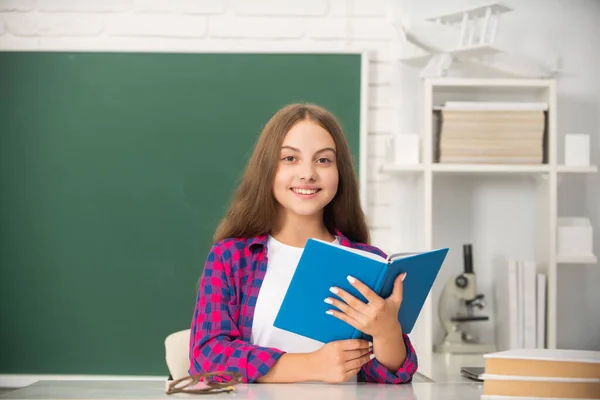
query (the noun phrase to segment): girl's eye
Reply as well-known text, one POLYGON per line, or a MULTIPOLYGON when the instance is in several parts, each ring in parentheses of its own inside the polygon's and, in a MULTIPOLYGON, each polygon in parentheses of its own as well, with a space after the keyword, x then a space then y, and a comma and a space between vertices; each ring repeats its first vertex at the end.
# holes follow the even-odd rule
POLYGON ((290 155, 291 156, 286 156, 281 159, 284 161, 292 162, 295 161, 295 157, 290 155))
POLYGON ((326 164, 332 162, 328 159, 329 158, 323 157, 316 160, 320 163, 324 163, 326 164))

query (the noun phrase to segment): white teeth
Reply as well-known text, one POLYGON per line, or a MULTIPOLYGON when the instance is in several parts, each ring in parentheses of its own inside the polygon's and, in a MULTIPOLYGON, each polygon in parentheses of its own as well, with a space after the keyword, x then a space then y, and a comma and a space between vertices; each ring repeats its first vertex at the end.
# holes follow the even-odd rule
POLYGON ((319 190, 317 189, 302 189, 294 188, 292 190, 299 194, 308 195, 316 193, 319 190))

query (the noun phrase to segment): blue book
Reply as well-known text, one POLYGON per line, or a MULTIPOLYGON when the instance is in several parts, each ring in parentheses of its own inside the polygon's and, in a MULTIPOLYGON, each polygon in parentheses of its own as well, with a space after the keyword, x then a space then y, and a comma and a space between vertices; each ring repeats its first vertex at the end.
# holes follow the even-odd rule
POLYGON ((275 320, 275 327, 325 343, 337 340, 356 338, 370 339, 370 337, 335 317, 325 313, 334 306, 325 303, 324 298, 336 296, 328 290, 333 286, 339 287, 362 301, 367 301, 346 279, 349 274, 368 286, 381 297, 386 298, 391 294, 395 278, 402 273, 407 272, 403 285, 403 298, 398 317, 403 333, 410 333, 414 325, 448 252, 447 248, 418 253, 391 254, 387 259, 368 252, 315 239, 309 239, 307 243, 275 320))

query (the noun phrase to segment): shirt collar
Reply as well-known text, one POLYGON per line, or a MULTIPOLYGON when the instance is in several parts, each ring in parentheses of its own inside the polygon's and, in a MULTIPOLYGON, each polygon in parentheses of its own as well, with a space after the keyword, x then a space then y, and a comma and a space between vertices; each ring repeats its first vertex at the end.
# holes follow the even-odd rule
POLYGON ((352 247, 352 242, 344 235, 338 230, 337 229, 335 235, 339 237, 340 245, 348 247, 352 247))
POLYGON ((254 245, 265 246, 266 248, 268 237, 267 233, 250 238, 247 242, 247 245, 246 245, 249 250, 251 250, 254 245))

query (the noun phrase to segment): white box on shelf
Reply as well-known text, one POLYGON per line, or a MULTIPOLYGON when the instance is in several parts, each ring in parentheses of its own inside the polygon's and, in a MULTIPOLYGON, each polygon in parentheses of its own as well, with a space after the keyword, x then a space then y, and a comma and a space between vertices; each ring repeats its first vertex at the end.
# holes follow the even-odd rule
POLYGON ((397 165, 410 165, 419 164, 420 160, 419 152, 420 150, 420 137, 416 134, 399 134, 392 137, 393 149, 393 163, 397 165))
POLYGON ((565 134, 565 166, 590 166, 590 136, 586 134, 565 134))
POLYGON ((589 219, 581 217, 564 217, 558 219, 557 254, 561 257, 569 256, 584 257, 591 257, 593 254, 593 237, 592 227, 589 219))

